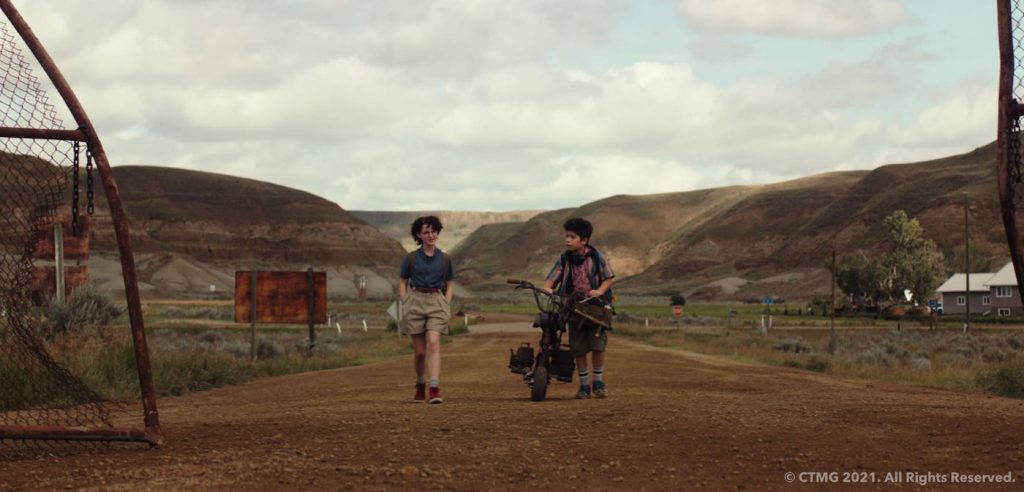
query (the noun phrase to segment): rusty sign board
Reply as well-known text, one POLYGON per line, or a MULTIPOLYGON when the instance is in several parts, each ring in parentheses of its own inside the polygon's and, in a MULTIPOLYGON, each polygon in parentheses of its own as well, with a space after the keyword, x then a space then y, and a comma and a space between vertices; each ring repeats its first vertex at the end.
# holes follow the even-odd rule
MULTIPOLYGON (((53 266, 33 267, 32 290, 32 299, 35 304, 41 305, 54 297, 56 289, 56 267, 53 266)), ((64 291, 65 289, 65 299, 70 296, 71 292, 78 287, 87 284, 89 280, 88 266, 68 266, 64 268, 65 274, 64 291)))
MULTIPOLYGON (((73 235, 72 231, 70 215, 63 215, 57 218, 62 225, 63 251, 63 259, 74 260, 87 260, 89 256, 89 216, 80 216, 77 228, 78 236, 73 235)), ((34 225, 36 237, 32 258, 40 260, 54 260, 55 254, 54 224, 58 222, 50 218, 36 220, 34 225)))
MULTIPOLYGON (((314 323, 322 324, 327 322, 326 295, 326 272, 299 271, 295 272, 273 271, 256 271, 256 322, 308 324, 310 320, 310 303, 312 303, 312 315, 314 323)), ((252 322, 252 271, 235 271, 235 323, 252 322)))

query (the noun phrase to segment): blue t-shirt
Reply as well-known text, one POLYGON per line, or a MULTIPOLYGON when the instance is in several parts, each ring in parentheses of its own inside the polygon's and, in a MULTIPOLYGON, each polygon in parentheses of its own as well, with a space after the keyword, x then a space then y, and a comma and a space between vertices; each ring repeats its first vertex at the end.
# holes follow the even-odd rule
MULTIPOLYGON (((436 248, 433 256, 427 256, 420 247, 416 252, 415 264, 412 272, 410 272, 409 255, 405 256, 401 265, 400 276, 403 279, 409 279, 409 287, 420 287, 444 289, 446 287, 443 272, 443 256, 440 248, 436 248)), ((450 261, 447 276, 450 281, 454 277, 450 261)))

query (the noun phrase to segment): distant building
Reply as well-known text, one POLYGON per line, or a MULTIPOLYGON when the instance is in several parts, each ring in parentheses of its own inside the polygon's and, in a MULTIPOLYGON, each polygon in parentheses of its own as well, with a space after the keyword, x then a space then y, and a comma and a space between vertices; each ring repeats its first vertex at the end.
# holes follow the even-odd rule
MULTIPOLYGON (((968 300, 966 292, 967 275, 963 273, 956 273, 936 289, 942 303, 943 314, 965 314, 968 300)), ((984 285, 995 273, 971 273, 970 278, 970 294, 969 299, 971 313, 978 314, 991 310, 991 297, 990 288, 984 285)))
POLYGON ((1024 310, 1014 272, 1012 263, 1008 263, 996 273, 970 273, 970 296, 966 291, 967 275, 963 273, 955 273, 935 291, 940 295, 944 314, 962 314, 966 312, 969 303, 971 313, 1004 316, 1024 314, 1024 310))
POLYGON ((991 277, 985 284, 991 290, 991 307, 996 315, 1003 316, 1024 314, 1024 304, 1022 304, 1020 291, 1017 282, 1012 262, 1007 264, 991 277))

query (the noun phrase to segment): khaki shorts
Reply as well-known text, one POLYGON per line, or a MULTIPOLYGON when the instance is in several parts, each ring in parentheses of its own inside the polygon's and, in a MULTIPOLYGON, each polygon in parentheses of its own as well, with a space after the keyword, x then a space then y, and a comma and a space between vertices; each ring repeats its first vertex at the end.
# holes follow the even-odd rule
POLYGON ((401 334, 416 335, 422 334, 429 330, 447 334, 449 330, 450 306, 446 296, 440 292, 434 293, 424 293, 411 289, 402 300, 402 311, 401 334))
POLYGON ((610 328, 612 321, 611 311, 603 307, 587 304, 575 305, 574 312, 578 311, 590 318, 604 323, 607 327, 599 330, 599 325, 593 321, 572 313, 568 321, 570 349, 574 357, 583 357, 589 352, 604 352, 607 344, 607 332, 610 328))
POLYGON ((598 325, 585 321, 581 326, 577 327, 578 322, 572 320, 569 325, 569 344, 573 357, 584 357, 589 351, 600 352, 605 351, 607 343, 607 329, 601 329, 598 335, 598 325))

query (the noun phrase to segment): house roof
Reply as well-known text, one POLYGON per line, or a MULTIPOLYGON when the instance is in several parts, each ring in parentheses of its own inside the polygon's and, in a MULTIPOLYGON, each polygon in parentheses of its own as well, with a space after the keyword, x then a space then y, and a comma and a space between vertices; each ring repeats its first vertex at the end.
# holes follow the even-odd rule
MULTIPOLYGON (((966 274, 962 273, 956 273, 935 290, 936 292, 941 293, 966 292, 966 282, 967 284, 966 274)), ((986 292, 990 290, 987 283, 994 273, 973 273, 970 277, 970 288, 971 292, 986 292)))
POLYGON ((1012 262, 1010 262, 1004 266, 989 279, 985 283, 985 285, 990 287, 1003 286, 1017 286, 1017 282, 1012 262))

